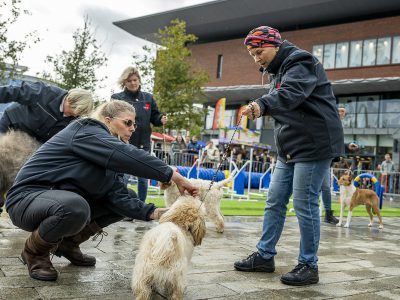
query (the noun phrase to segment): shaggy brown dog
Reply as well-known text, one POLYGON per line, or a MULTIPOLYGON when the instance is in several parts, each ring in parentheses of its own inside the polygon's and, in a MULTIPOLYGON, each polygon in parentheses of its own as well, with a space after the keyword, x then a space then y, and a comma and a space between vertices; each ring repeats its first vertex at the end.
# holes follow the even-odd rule
POLYGON ((154 291, 165 294, 166 298, 172 300, 178 300, 183 299, 186 280, 186 274, 192 255, 195 246, 200 245, 206 233, 204 214, 204 208, 198 198, 194 198, 190 196, 180 196, 167 212, 161 216, 159 225, 153 228, 145 234, 141 242, 140 248, 135 260, 135 265, 133 270, 132 285, 133 291, 137 300, 150 300, 154 291))
POLYGON ((6 192, 10 189, 19 170, 30 157, 41 145, 37 140, 24 132, 11 130, 4 135, 0 135, 0 207, 4 205, 5 197, 6 192))
POLYGON ((353 184, 353 179, 351 175, 347 174, 346 175, 342 175, 338 181, 340 188, 341 210, 340 214, 339 223, 335 225, 341 227, 343 216, 344 208, 345 204, 349 209, 346 224, 343 226, 347 228, 351 225, 350 224, 352 213, 353 208, 359 205, 365 205, 368 213, 370 217, 370 222, 368 226, 371 227, 373 222, 373 213, 377 215, 380 223, 379 228, 382 229, 383 227, 383 223, 379 208, 379 199, 377 195, 373 190, 356 188, 353 184))

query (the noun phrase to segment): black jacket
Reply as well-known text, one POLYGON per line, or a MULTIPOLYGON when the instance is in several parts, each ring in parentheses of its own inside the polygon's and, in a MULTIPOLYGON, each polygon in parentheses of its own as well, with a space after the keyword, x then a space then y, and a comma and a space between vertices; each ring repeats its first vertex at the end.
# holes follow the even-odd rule
POLYGON ((161 119, 164 114, 160 113, 156 102, 152 95, 152 94, 140 91, 134 93, 129 91, 125 89, 123 92, 117 93, 111 96, 112 99, 124 100, 130 104, 135 108, 136 112, 136 118, 137 128, 131 137, 130 142, 133 145, 144 150, 149 151, 151 146, 151 128, 150 123, 156 126, 162 126, 161 119))
POLYGON ((270 83, 271 87, 267 94, 256 100, 260 106, 263 115, 270 115, 275 119, 274 134, 279 159, 284 162, 294 162, 320 160, 339 157, 344 155, 344 141, 343 130, 331 85, 321 64, 315 57, 306 51, 300 49, 287 41, 285 41, 266 71, 270 74, 275 75, 270 83))
POLYGON ((24 81, 18 86, 0 86, 0 103, 16 102, 6 109, 0 121, 0 133, 4 133, 13 128, 23 131, 34 137, 42 143, 46 141, 68 125, 75 117, 64 117, 62 112, 60 112, 60 106, 64 98, 67 94, 67 91, 54 86, 47 85, 41 82, 28 82, 24 81))
POLYGON ((19 201, 19 199, 28 197, 35 198, 37 194, 45 190, 54 189, 66 190, 77 193, 83 197, 95 201, 102 201, 108 208, 116 213, 132 218, 146 220, 155 208, 153 204, 146 204, 137 199, 133 199, 129 196, 127 188, 123 181, 123 173, 149 178, 164 182, 170 181, 173 172, 170 167, 154 156, 129 144, 124 143, 110 134, 106 126, 100 122, 88 118, 75 121, 44 144, 39 149, 20 170, 12 187, 7 194, 6 205, 7 209, 19 201))

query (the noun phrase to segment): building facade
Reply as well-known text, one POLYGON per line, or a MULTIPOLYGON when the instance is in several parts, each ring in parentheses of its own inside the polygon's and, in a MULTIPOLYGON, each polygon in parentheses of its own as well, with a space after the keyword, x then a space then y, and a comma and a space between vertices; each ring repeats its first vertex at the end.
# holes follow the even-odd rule
MULTIPOLYGON (((135 35, 151 40, 151 32, 157 32, 150 26, 146 27, 145 21, 159 19, 164 23, 174 16, 188 21, 188 33, 194 33, 200 38, 198 43, 189 45, 194 61, 198 67, 208 72, 210 80, 204 88, 208 99, 205 105, 210 108, 205 124, 205 132, 208 138, 217 138, 221 131, 212 129, 216 101, 221 98, 226 98, 224 121, 226 127, 235 126, 238 119, 238 111, 241 106, 266 93, 268 86, 268 78, 264 78, 243 45, 243 39, 249 30, 260 25, 268 25, 279 29, 283 38, 314 54, 324 66, 331 81, 339 106, 345 106, 347 114, 343 122, 345 134, 345 142, 356 142, 360 147, 356 153, 349 153, 361 161, 362 169, 375 169, 387 152, 392 153, 398 169, 399 157, 398 148, 395 144, 400 133, 400 1, 389 1, 383 0, 378 3, 366 0, 363 7, 357 6, 356 1, 312 1, 294 4, 287 0, 277 1, 246 1, 247 6, 236 0, 229 1, 217 1, 174 11, 119 22, 115 24, 135 35), (219 18, 215 16, 220 10, 226 13, 219 18), (259 4, 258 10, 253 9, 259 4), (196 19, 199 14, 202 18, 196 19)), ((248 121, 247 128, 260 132, 260 143, 273 145, 272 120, 268 117, 263 117, 256 122, 248 121)), ((162 27, 168 25, 155 22, 152 26, 162 27)))

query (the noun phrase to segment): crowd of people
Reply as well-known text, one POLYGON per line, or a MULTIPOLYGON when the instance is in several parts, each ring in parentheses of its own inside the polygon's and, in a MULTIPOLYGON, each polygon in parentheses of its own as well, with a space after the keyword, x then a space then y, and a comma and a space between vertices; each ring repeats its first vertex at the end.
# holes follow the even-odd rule
MULTIPOLYGON (((151 126, 165 126, 168 121, 166 114, 160 112, 153 95, 142 91, 140 73, 133 67, 127 67, 118 80, 122 91, 112 95, 111 100, 102 104, 93 111, 93 99, 88 91, 77 89, 66 91, 40 82, 0 87, 0 103, 16 102, 7 109, 0 121, 0 134, 14 129, 24 131, 43 144, 23 166, 7 194, 5 206, 12 222, 20 228, 30 232, 21 255, 31 277, 40 280, 57 280, 58 274, 50 261, 50 253, 67 258, 71 263, 80 266, 92 266, 96 264, 96 258, 82 253, 79 245, 108 226, 126 217, 145 221, 156 220, 167 210, 146 202, 148 178, 164 182, 174 181, 181 192, 196 196, 200 192, 188 180, 177 173, 164 161, 150 154, 151 126), (126 178, 131 175, 138 176, 138 195, 128 188, 126 178)), ((333 161, 344 156, 345 148, 341 121, 332 88, 323 67, 313 55, 282 39, 278 30, 268 26, 260 26, 250 31, 244 42, 246 49, 264 74, 271 74, 271 88, 268 93, 252 102, 242 112, 251 120, 267 115, 275 119, 276 158, 262 150, 254 151, 254 160, 264 163, 274 163, 275 167, 269 188, 261 235, 254 252, 246 258, 234 262, 234 269, 244 272, 274 272, 277 247, 284 225, 289 198, 293 196, 293 202, 300 229, 300 245, 297 265, 288 273, 281 276, 281 282, 290 285, 309 285, 319 282, 317 255, 320 239, 319 193, 330 184, 328 174, 333 161)), ((201 162, 214 169, 219 163, 224 149, 220 149, 210 140, 204 148, 195 135, 186 143, 183 136, 178 135, 171 146, 172 152, 200 156, 201 162)), ((249 159, 249 153, 243 145, 228 148, 238 163, 249 159)), ((382 172, 389 174, 394 169, 389 156, 381 165, 382 172)), ((331 212, 330 199, 324 200, 327 213, 331 212)))

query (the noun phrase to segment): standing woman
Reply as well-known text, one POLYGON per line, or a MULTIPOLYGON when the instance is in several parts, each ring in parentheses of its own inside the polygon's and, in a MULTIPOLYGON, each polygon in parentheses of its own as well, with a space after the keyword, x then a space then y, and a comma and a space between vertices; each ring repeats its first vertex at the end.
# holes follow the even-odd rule
POLYGON ((280 33, 275 29, 268 26, 261 26, 250 31, 244 42, 249 54, 265 73, 272 75, 269 92, 248 105, 243 114, 253 119, 269 114, 274 120, 274 132, 278 158, 269 188, 264 218, 262 235, 256 247, 256 251, 248 257, 233 264, 236 269, 242 271, 275 272, 274 258, 277 253, 276 246, 283 230, 289 199, 293 193, 293 203, 300 229, 300 246, 297 266, 290 272, 281 276, 281 282, 290 285, 305 285, 314 284, 319 281, 317 255, 320 237, 320 226, 318 197, 324 176, 328 171, 332 160, 344 155, 344 147, 343 130, 331 84, 328 80, 324 69, 318 59, 308 52, 281 38, 280 33))
POLYGON ((58 275, 49 258, 49 251, 55 248, 55 255, 63 256, 78 266, 93 266, 97 262, 94 257, 83 254, 80 250, 79 245, 107 226, 121 220, 124 216, 145 221, 158 219, 163 210, 132 197, 123 181, 123 174, 126 173, 165 182, 174 181, 182 192, 187 191, 194 196, 199 191, 186 179, 173 170, 162 161, 128 143, 130 137, 136 128, 134 108, 126 102, 116 100, 99 105, 92 118, 78 119, 41 146, 22 168, 18 174, 14 184, 7 194, 6 208, 13 223, 21 229, 32 232, 26 242, 21 257, 28 267, 29 274, 32 278, 49 281, 56 280, 58 275))
MULTIPOLYGON (((124 91, 112 95, 112 98, 125 101, 134 107, 136 111, 136 120, 137 128, 135 132, 130 138, 129 143, 150 153, 151 147, 151 123, 155 126, 161 126, 167 124, 167 116, 159 112, 157 104, 152 94, 141 91, 141 80, 140 75, 137 69, 133 67, 128 67, 123 72, 117 82, 124 91)), ((147 195, 148 185, 148 181, 146 178, 138 177, 138 196, 141 201, 145 202, 147 195)))

